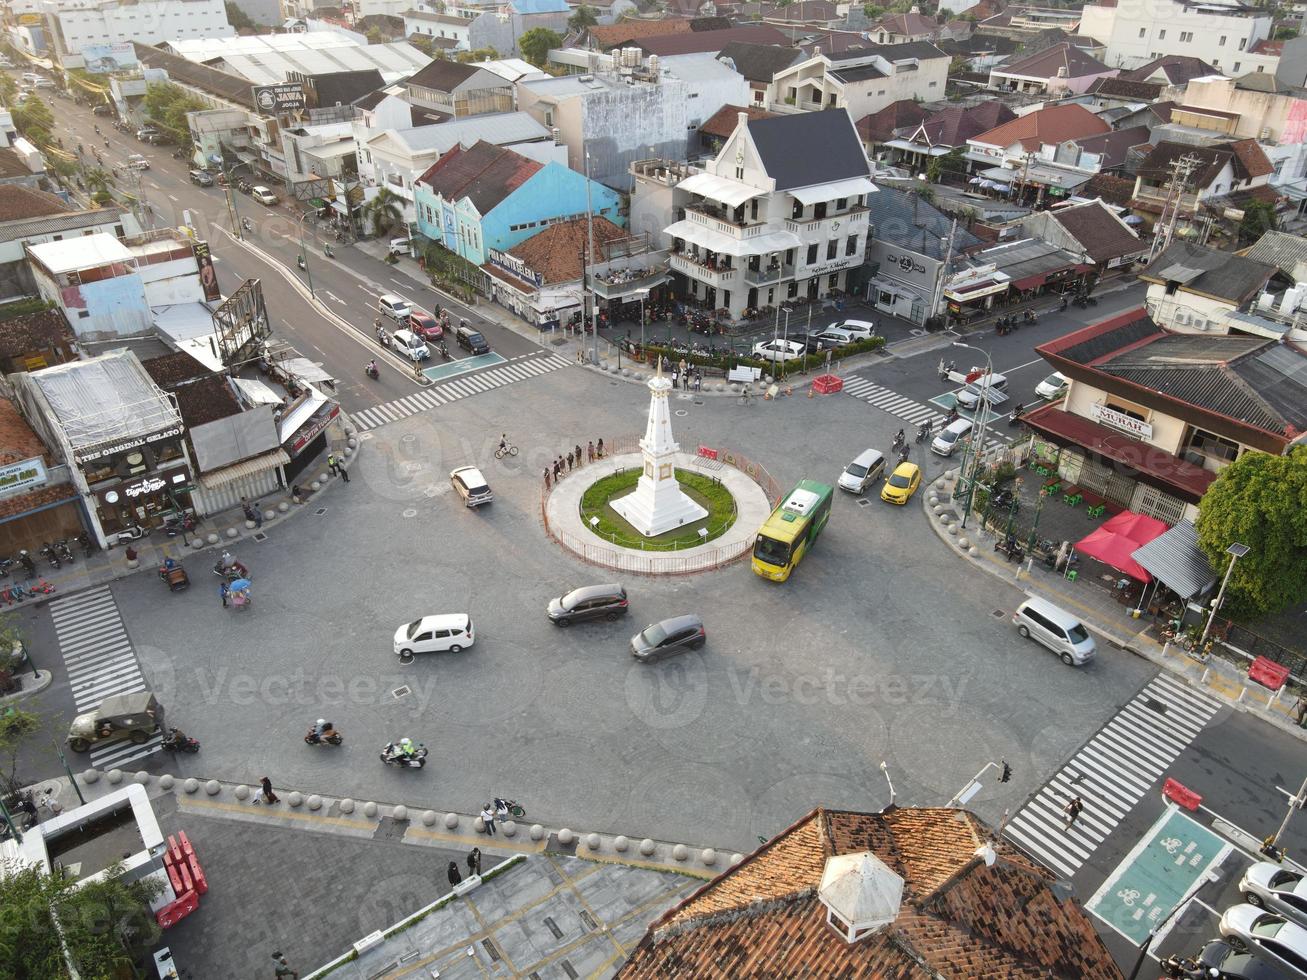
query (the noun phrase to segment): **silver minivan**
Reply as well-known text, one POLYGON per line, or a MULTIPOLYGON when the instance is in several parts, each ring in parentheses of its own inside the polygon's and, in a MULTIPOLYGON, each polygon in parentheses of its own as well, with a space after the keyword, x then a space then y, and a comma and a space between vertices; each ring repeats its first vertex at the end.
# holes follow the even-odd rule
POLYGON ((950 457, 961 441, 973 429, 973 423, 966 419, 959 418, 943 429, 932 441, 930 447, 931 451, 937 454, 950 457))
POLYGON ((407 323, 413 309, 409 302, 396 294, 382 294, 378 300, 378 309, 382 314, 395 320, 407 323))
POLYGON ((1058 655, 1066 665, 1082 665, 1094 657, 1096 648, 1095 642, 1081 622, 1073 616, 1051 603, 1039 597, 1030 597, 1019 605, 1011 620, 1023 638, 1034 639, 1058 655))
POLYGON ((838 479, 838 485, 841 489, 858 494, 864 493, 867 487, 881 478, 885 467, 885 460, 883 455, 875 449, 866 449, 848 465, 838 479))

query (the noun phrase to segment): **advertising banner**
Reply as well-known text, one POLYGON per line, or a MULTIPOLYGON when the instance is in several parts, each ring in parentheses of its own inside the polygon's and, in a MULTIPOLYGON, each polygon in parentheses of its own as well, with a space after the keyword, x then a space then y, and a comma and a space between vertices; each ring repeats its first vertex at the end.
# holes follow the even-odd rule
POLYGON ((82 52, 85 62, 85 71, 95 74, 105 74, 140 67, 133 44, 129 42, 110 43, 91 45, 84 48, 82 52))
POLYGON ((256 106, 261 113, 278 114, 292 112, 304 109, 306 104, 304 89, 302 83, 297 82, 253 87, 253 95, 256 106))
POLYGON ((217 301, 221 296, 209 246, 207 242, 195 242, 192 247, 197 263, 206 301, 217 301))

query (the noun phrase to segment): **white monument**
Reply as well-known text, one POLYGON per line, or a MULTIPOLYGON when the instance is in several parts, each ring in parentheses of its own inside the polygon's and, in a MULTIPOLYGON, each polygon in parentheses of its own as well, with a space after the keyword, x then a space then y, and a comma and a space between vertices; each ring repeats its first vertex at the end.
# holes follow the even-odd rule
POLYGON ((672 382, 661 374, 661 365, 655 376, 648 381, 651 399, 646 432, 640 443, 643 454, 643 472, 633 492, 612 502, 612 508, 644 536, 651 537, 707 517, 707 511, 683 492, 676 481, 674 459, 680 448, 672 437, 668 393, 673 387, 672 382))

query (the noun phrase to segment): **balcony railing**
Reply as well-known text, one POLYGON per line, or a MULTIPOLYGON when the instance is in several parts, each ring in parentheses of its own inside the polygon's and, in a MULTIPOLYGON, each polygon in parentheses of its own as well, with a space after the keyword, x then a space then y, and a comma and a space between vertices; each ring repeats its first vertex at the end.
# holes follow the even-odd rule
POLYGON ((655 267, 650 268, 628 278, 618 275, 606 279, 598 273, 591 280, 592 292, 605 299, 625 299, 642 289, 649 289, 663 280, 667 272, 667 266, 660 264, 655 267))
POLYGON ((746 266, 744 272, 744 281, 750 286, 765 286, 793 278, 794 274, 794 265, 787 263, 780 263, 770 266, 764 266, 756 269, 746 266))
POLYGON ((705 263, 685 253, 677 253, 672 255, 669 262, 670 268, 692 277, 701 282, 714 285, 728 285, 733 282, 739 270, 735 267, 727 268, 716 267, 712 269, 705 263))
POLYGON ((685 206, 687 220, 738 239, 746 239, 758 236, 766 231, 766 225, 759 222, 737 223, 731 214, 724 209, 711 207, 711 205, 693 204, 685 206))
POLYGON ((787 230, 797 233, 803 232, 822 222, 840 221, 842 228, 864 228, 868 221, 868 209, 864 207, 856 207, 844 212, 832 213, 820 218, 813 217, 797 219, 786 219, 785 225, 787 230))

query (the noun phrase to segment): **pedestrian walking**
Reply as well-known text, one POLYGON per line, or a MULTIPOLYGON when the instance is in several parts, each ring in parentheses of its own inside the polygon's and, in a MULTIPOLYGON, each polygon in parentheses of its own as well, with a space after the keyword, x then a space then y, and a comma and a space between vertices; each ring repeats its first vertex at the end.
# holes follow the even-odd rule
POLYGON ((303 503, 305 494, 301 486, 297 484, 292 486, 291 491, 292 501, 297 505, 303 503))
POLYGON ((455 886, 460 885, 462 878, 457 862, 451 860, 448 864, 447 873, 447 877, 450 885, 455 886))
POLYGON ((260 788, 256 795, 254 802, 256 804, 261 802, 270 805, 280 802, 279 798, 273 791, 272 785, 269 777, 265 776, 261 777, 260 788))
POLYGON ((678 372, 680 376, 684 376, 687 370, 687 363, 684 357, 682 357, 679 362, 678 368, 678 372))
POLYGON ((286 978, 290 980, 298 980, 298 973, 292 969, 283 953, 279 951, 275 951, 272 955, 275 965, 275 977, 279 980, 286 978))
POLYGON ((595 442, 592 440, 587 443, 587 462, 593 462, 595 458, 595 442))
POLYGON ((582 452, 581 447, 578 443, 574 448, 575 458, 576 464, 578 468, 580 467, 582 458, 582 452))
POLYGON ((351 481, 348 472, 345 466, 343 460, 337 459, 337 468, 342 481, 347 484, 351 481))
POLYGON ((603 458, 605 453, 604 448, 604 442, 602 438, 598 438, 596 446, 596 453, 598 458, 603 458))
POLYGON ((1069 800, 1062 810, 1066 816, 1064 831, 1068 831, 1081 813, 1083 809, 1083 803, 1079 797, 1075 796, 1069 800))
POLYGON ((482 855, 479 847, 474 847, 467 856, 466 861, 469 875, 473 875, 480 876, 482 867, 482 855))
POLYGON ((227 582, 222 582, 220 585, 220 595, 223 608, 227 608, 229 604, 229 588, 227 582))
POLYGON ((700 370, 696 369, 694 381, 695 385, 695 391, 699 393, 702 389, 702 375, 700 370))
POLYGON ((246 497, 242 497, 241 502, 242 508, 247 521, 255 522, 256 528, 261 528, 264 519, 261 512, 256 506, 251 504, 246 497))
POLYGON ((553 474, 554 480, 557 481, 560 476, 560 472, 559 465, 556 459, 552 464, 553 474))
POLYGON ((495 814, 489 803, 484 803, 480 816, 484 824, 486 833, 491 836, 494 836, 496 832, 495 823, 495 814))
POLYGON ((573 469, 573 453, 570 449, 566 457, 567 464, 567 468, 569 472, 573 469))
POLYGON ((544 471, 544 485, 546 490, 551 489, 551 471, 549 467, 546 467, 544 471))

